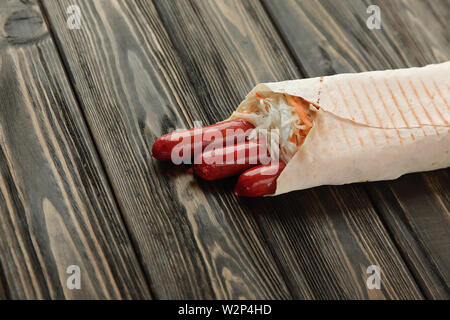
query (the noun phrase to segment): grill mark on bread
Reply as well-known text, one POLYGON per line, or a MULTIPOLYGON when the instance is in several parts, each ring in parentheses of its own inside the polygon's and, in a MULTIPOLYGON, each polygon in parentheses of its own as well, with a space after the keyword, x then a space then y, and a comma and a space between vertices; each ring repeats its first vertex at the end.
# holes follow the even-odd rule
MULTIPOLYGON (((351 145, 345 130, 344 126, 343 126, 341 121, 338 121, 339 124, 341 128, 342 132, 344 136, 344 138, 350 151, 352 150, 351 145)), ((336 109, 337 103, 335 99, 333 97, 330 90, 329 95, 330 99, 335 109, 336 109)))
MULTIPOLYGON (((412 80, 410 79, 408 79, 411 87, 417 99, 421 106, 424 111, 425 114, 432 125, 434 125, 434 123, 430 115, 426 109, 417 91, 417 90, 412 82, 412 80)), ((434 128, 437 135, 438 136, 440 135, 438 130, 435 126, 434 128)))
POLYGON ((396 77, 395 79, 399 87, 403 97, 407 103, 408 107, 411 111, 415 118, 418 124, 421 126, 424 136, 427 136, 425 129, 424 130, 423 125, 417 115, 414 109, 411 105, 408 99, 405 91, 399 80, 396 77))
POLYGON ((444 102, 445 106, 446 104, 447 109, 449 109, 449 106, 447 101, 440 90, 440 89, 437 84, 435 80, 433 79, 432 81, 436 89, 438 94, 444 102))
POLYGON ((317 104, 321 103, 320 102, 320 97, 322 90, 324 77, 322 77, 324 76, 320 77, 320 83, 318 92, 317 97, 317 104))
MULTIPOLYGON (((354 121, 355 121, 355 119, 349 108, 348 104, 345 98, 341 88, 339 84, 337 83, 336 82, 336 86, 339 92, 340 97, 342 97, 344 104, 345 107, 350 118, 354 121)), ((337 105, 335 106, 336 108, 334 109, 337 109, 337 105)))
MULTIPOLYGON (((348 82, 348 85, 350 89, 352 92, 353 96, 357 103, 359 108, 360 108, 362 114, 364 119, 367 124, 369 123, 366 115, 363 109, 361 102, 357 96, 351 83, 352 82, 348 82)), ((376 141, 374 136, 372 130, 369 130, 371 137, 373 141, 374 145, 376 145, 376 141)))
POLYGON ((394 122, 392 118, 382 97, 381 93, 378 88, 376 84, 376 83, 372 77, 370 77, 378 96, 380 100, 381 101, 386 113, 390 120, 397 133, 397 137, 398 135, 400 145, 403 145, 403 141, 399 131, 394 122))
MULTIPOLYGON (((336 82, 337 87, 341 97, 342 97, 344 104, 346 107, 347 111, 350 115, 352 120, 355 121, 355 119, 351 113, 350 114, 349 106, 348 102, 344 94, 343 93, 341 88, 339 84, 337 83, 336 82)), ((357 133, 358 139, 362 147, 364 146, 364 143, 362 139, 359 134, 360 133, 357 133)))
MULTIPOLYGON (((376 111, 374 104, 368 93, 367 89, 364 83, 365 82, 361 82, 361 86, 369 102, 369 104, 371 107, 378 121, 380 127, 382 128, 383 126, 381 119, 376 111)), ((384 135, 388 144, 390 145, 389 136, 387 135, 385 130, 383 130, 384 135)))
POLYGON ((424 82, 423 79, 420 79, 420 81, 423 87, 430 99, 436 111, 439 115, 442 120, 443 120, 446 125, 448 125, 448 121, 444 118, 438 107, 436 105, 432 96, 424 82))
MULTIPOLYGON (((383 80, 383 81, 390 94, 396 108, 399 112, 403 121, 404 121, 406 127, 409 129, 411 128, 396 98, 395 97, 395 96, 389 83, 385 77, 383 80)), ((410 133, 412 140, 415 140, 415 137, 413 133, 410 133)))

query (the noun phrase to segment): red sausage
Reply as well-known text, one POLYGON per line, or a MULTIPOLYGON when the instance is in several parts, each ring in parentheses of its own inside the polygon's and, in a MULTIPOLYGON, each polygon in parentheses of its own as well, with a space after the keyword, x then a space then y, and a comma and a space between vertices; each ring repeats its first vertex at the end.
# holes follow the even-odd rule
POLYGON ((196 175, 206 180, 216 180, 236 175, 247 169, 255 166, 264 162, 269 162, 270 158, 267 151, 267 147, 263 140, 251 140, 244 143, 207 150, 195 158, 193 169, 196 175))
POLYGON ((239 178, 235 188, 235 194, 240 196, 253 197, 257 197, 270 194, 274 194, 276 190, 276 181, 278 177, 286 166, 282 161, 262 165, 249 169, 243 173, 241 175, 239 178))
POLYGON ((172 154, 172 150, 180 143, 190 144, 186 148, 190 150, 190 157, 194 156, 195 150, 204 150, 212 141, 215 144, 224 145, 224 139, 231 139, 239 141, 245 141, 245 131, 255 128, 252 124, 242 119, 237 119, 199 128, 196 128, 167 134, 157 139, 153 145, 152 150, 152 156, 159 160, 171 160, 172 154), (233 134, 226 136, 227 130, 232 131, 238 130, 233 134), (216 139, 216 137, 221 137, 221 139, 216 139))

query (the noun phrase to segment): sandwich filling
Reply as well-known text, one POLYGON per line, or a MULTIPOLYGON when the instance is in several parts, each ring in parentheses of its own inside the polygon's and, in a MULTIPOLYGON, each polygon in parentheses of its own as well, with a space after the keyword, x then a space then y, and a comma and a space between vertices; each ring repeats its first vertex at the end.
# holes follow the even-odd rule
POLYGON ((232 118, 241 118, 253 124, 255 127, 249 138, 255 138, 261 135, 264 136, 272 156, 277 152, 280 159, 286 163, 292 158, 299 148, 304 142, 309 132, 313 126, 315 115, 318 108, 301 98, 285 94, 275 93, 264 96, 257 93, 254 97, 249 99, 247 104, 241 106, 238 110, 233 113, 232 118))

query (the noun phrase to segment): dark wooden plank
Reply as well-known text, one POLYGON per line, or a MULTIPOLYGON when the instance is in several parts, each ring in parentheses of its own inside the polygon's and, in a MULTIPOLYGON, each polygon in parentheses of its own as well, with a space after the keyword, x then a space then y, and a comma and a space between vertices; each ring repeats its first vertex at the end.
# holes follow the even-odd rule
MULTIPOLYGON (((296 58, 310 77, 337 73, 417 66, 446 61, 450 59, 450 45, 448 29, 450 14, 449 2, 445 0, 429 1, 363 1, 357 0, 343 2, 331 1, 301 1, 287 0, 278 2, 264 1, 272 17, 296 58), (366 27, 366 20, 369 15, 365 12, 369 4, 378 5, 381 10, 382 30, 371 30, 366 27)), ((434 298, 448 299, 450 251, 449 188, 448 169, 429 173, 411 174, 392 182, 371 183, 366 186, 406 261, 427 297, 434 298)))
POLYGON ((104 173, 61 64, 59 57, 37 4, 33 1, 8 0, 0 2, 0 204, 0 251, 1 279, 5 284, 9 297, 15 299, 97 299, 150 298, 148 287, 126 231, 104 173), (65 272, 70 265, 80 266, 81 290, 70 290, 65 283, 69 275, 65 272))
MULTIPOLYGON (((239 206, 249 215, 257 219, 272 250, 289 283, 289 287, 296 298, 421 298, 420 293, 372 206, 364 190, 353 185, 333 188, 323 187, 274 198, 252 200, 238 199, 239 206), (366 288, 366 268, 373 264, 379 265, 383 271, 383 289, 372 291, 366 288)), ((199 96, 206 118, 201 119, 210 123, 226 118, 255 84, 262 81, 271 81, 301 77, 300 73, 295 64, 291 59, 262 7, 258 1, 168 1, 158 0, 155 3, 172 40, 180 55, 199 96)), ((207 185, 214 189, 215 183, 207 185)))
POLYGON ((6 300, 8 298, 7 295, 6 288, 4 282, 5 284, 5 281, 2 270, 0 270, 0 300, 6 300))
POLYGON ((140 257, 152 282, 152 290, 158 298, 291 298, 290 294, 260 231, 255 218, 244 211, 231 194, 228 183, 213 185, 198 182, 183 168, 173 168, 152 159, 149 150, 156 137, 174 127, 193 126, 193 120, 206 119, 204 110, 190 82, 181 60, 174 52, 171 42, 150 1, 81 1, 66 0, 62 1, 43 1, 53 29, 63 51, 84 110, 130 230, 138 247, 140 257), (66 29, 66 7, 74 4, 79 5, 82 16, 81 30, 66 29))
POLYGON ((429 298, 438 299, 449 299, 450 271, 448 267, 450 262, 449 252, 450 248, 450 223, 449 219, 450 199, 450 180, 449 169, 422 174, 412 174, 404 176, 392 183, 383 182, 372 184, 369 189, 379 210, 390 228, 391 232, 404 256, 409 262, 417 280, 429 298))

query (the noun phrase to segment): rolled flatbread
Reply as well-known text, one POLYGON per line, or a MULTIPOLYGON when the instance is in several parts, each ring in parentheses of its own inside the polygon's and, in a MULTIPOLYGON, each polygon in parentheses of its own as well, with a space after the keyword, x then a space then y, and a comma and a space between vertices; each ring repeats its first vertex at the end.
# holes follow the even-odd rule
POLYGON ((241 118, 253 123, 258 129, 278 129, 281 152, 281 158, 288 164, 277 180, 276 195, 292 191, 323 185, 336 185, 359 182, 395 179, 406 173, 439 169, 450 166, 450 91, 450 61, 424 67, 348 74, 281 82, 260 84, 255 87, 232 115, 230 119, 241 118), (289 96, 297 97, 308 105, 312 126, 303 137, 292 139, 296 129, 305 127, 294 108, 286 102, 289 96))

